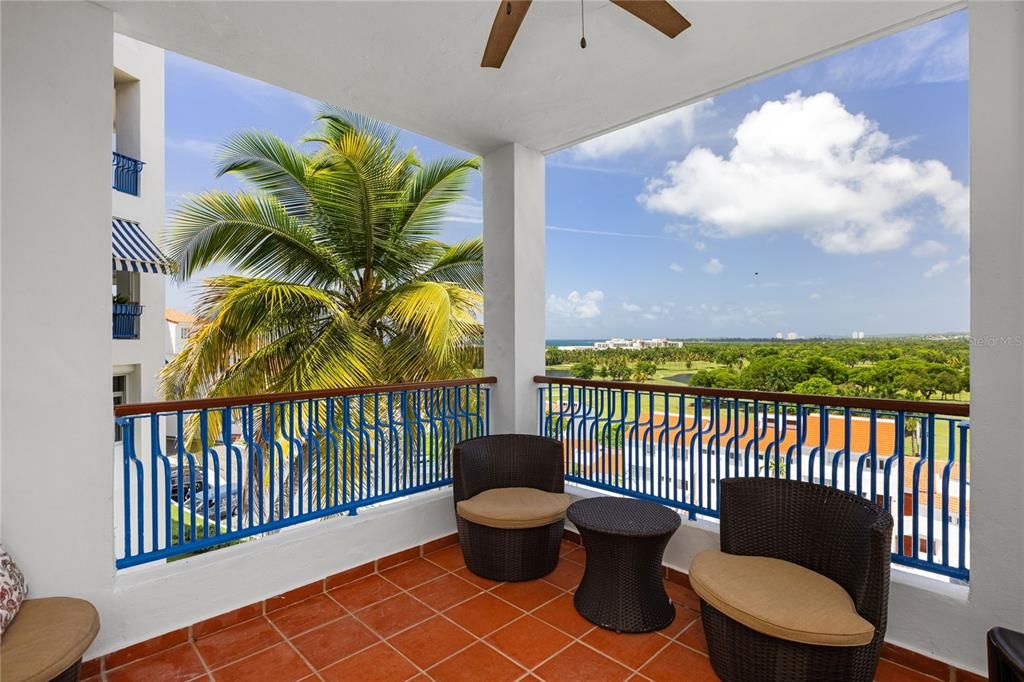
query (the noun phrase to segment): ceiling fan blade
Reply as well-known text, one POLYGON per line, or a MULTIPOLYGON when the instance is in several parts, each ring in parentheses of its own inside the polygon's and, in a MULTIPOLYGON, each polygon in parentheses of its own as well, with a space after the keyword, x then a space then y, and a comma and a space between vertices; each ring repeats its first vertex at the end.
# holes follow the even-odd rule
POLYGON ((669 37, 674 38, 684 30, 691 26, 690 22, 686 19, 666 0, 610 0, 616 5, 632 14, 669 37))
POLYGON ((485 48, 481 64, 482 67, 500 68, 533 0, 501 0, 485 48))

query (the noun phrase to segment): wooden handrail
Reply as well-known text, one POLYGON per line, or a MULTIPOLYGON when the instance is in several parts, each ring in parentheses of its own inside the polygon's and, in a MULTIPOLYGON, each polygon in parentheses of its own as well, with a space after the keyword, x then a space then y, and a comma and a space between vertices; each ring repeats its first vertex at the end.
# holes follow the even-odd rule
POLYGON ((536 375, 533 382, 541 384, 563 385, 614 389, 675 395, 690 395, 805 404, 829 407, 844 407, 901 412, 909 412, 961 417, 970 417, 970 403, 881 399, 859 397, 831 396, 700 387, 688 387, 640 383, 589 380, 574 378, 536 375))
POLYGON ((114 416, 119 417, 166 412, 233 407, 254 404, 287 402, 291 401, 416 390, 464 386, 492 384, 498 382, 495 376, 485 376, 460 379, 344 388, 297 392, 263 394, 244 396, 127 404, 114 406, 114 416))

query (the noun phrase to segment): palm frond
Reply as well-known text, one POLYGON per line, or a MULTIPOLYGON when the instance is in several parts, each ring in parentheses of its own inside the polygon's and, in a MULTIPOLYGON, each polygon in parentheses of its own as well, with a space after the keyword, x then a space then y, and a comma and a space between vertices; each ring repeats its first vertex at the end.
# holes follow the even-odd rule
POLYGON ((483 286, 483 240, 481 236, 462 241, 450 246, 441 245, 442 251, 430 267, 416 278, 421 281, 454 283, 473 292, 482 292, 483 286))
POLYGON ((314 231, 294 216, 273 196, 256 193, 207 192, 186 197, 184 204, 173 213, 171 224, 165 235, 165 244, 177 268, 177 276, 184 281, 206 266, 218 263, 256 275, 274 278, 287 278, 299 281, 328 283, 337 280, 338 270, 329 252, 317 244, 314 231))
POLYGON ((434 233, 440 227, 452 204, 463 197, 471 175, 480 169, 480 160, 476 158, 449 157, 432 161, 421 168, 408 185, 405 194, 402 198, 405 205, 399 226, 403 232, 434 233))
POLYGON ((218 175, 234 174, 251 183, 261 191, 274 196, 292 215, 301 214, 307 210, 309 201, 306 186, 306 175, 310 157, 301 150, 272 134, 246 130, 228 139, 219 151, 216 170, 218 175))

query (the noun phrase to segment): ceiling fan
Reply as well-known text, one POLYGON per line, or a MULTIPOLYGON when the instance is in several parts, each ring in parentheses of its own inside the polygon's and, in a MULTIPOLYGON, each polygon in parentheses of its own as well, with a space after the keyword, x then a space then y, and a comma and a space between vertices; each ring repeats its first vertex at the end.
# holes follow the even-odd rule
MULTIPOLYGON (((533 0, 502 0, 492 25, 480 67, 500 68, 533 0)), ((691 24, 665 0, 611 0, 612 3, 627 11, 664 34, 670 38, 674 38, 691 24)), ((581 47, 586 47, 585 37, 581 42, 581 47)))

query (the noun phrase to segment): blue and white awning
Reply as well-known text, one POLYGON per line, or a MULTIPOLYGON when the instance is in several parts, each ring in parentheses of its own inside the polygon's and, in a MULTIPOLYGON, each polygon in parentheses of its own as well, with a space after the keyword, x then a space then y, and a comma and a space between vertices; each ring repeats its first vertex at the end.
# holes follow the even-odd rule
POLYGON ((112 218, 112 256, 113 270, 170 274, 171 266, 168 260, 156 245, 146 234, 138 223, 120 218, 112 218))

